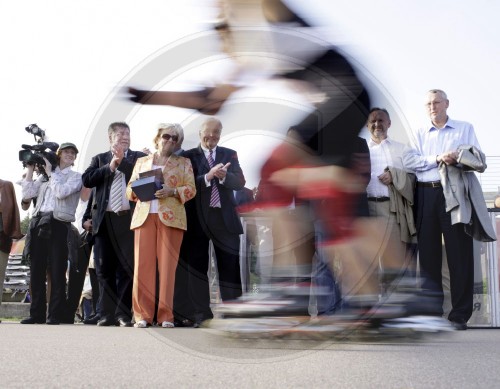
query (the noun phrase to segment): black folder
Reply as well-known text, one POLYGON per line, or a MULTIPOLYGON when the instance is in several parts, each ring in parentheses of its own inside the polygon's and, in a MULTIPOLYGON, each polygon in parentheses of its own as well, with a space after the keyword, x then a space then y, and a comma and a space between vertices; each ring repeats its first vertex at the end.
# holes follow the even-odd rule
POLYGON ((148 171, 139 173, 139 177, 136 181, 132 182, 131 187, 133 191, 136 195, 141 201, 150 201, 156 199, 155 195, 154 197, 155 192, 161 189, 164 182, 163 178, 162 169, 158 168, 153 170, 148 171))

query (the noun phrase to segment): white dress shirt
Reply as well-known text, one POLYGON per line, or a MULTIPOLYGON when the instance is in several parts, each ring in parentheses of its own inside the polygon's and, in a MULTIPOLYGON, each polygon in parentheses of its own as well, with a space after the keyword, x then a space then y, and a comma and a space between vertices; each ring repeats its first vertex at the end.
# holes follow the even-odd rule
POLYGON ((388 137, 379 144, 370 139, 367 142, 370 152, 371 172, 370 180, 367 186, 367 195, 370 197, 389 197, 389 190, 387 186, 381 182, 378 178, 385 170, 389 166, 402 169, 403 165, 402 158, 405 145, 399 142, 393 140, 388 137))
POLYGON ((413 132, 409 147, 404 150, 403 162, 405 167, 415 172, 418 181, 423 182, 439 181, 440 179, 437 160, 437 156, 445 152, 450 151, 457 150, 460 145, 471 145, 480 148, 473 126, 467 122, 449 119, 443 128, 438 129, 432 124, 420 128, 413 132))
MULTIPOLYGON (((151 214, 152 213, 157 214, 158 212, 159 200, 156 198, 150 201, 150 209, 149 213, 151 214)), ((162 171, 162 173, 166 165, 157 165, 153 164, 152 166, 152 170, 161 169, 162 171)))

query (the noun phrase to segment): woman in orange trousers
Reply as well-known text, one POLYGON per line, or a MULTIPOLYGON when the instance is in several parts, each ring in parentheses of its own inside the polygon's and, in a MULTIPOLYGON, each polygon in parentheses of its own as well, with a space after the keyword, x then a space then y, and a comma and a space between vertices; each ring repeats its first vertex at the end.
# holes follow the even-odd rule
POLYGON ((180 247, 187 224, 184 203, 194 197, 196 192, 192 166, 189 159, 173 154, 177 143, 181 138, 182 129, 179 124, 159 124, 154 141, 156 152, 138 159, 127 188, 127 197, 131 200, 137 202, 130 227, 134 230, 135 258, 132 302, 136 328, 146 328, 152 324, 155 312, 156 282, 156 268, 159 272, 157 320, 164 328, 172 328, 174 319, 173 312, 173 298, 176 268, 178 263, 180 247), (154 199, 147 201, 141 201, 133 191, 132 185, 139 177, 140 173, 155 169, 161 169, 164 182, 161 189, 154 192, 154 199))

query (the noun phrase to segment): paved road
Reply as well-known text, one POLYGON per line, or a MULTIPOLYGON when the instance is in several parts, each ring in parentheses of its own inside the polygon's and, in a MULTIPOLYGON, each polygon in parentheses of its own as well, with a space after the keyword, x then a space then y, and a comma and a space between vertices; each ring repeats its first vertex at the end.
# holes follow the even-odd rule
POLYGON ((424 342, 381 342, 375 343, 345 342, 237 340, 226 338, 209 329, 105 328, 78 324, 57 326, 37 325, 28 326, 4 321, 0 326, 0 388, 47 388, 51 387, 72 388, 124 388, 196 387, 211 388, 332 388, 500 388, 500 329, 473 329, 428 339, 424 342))

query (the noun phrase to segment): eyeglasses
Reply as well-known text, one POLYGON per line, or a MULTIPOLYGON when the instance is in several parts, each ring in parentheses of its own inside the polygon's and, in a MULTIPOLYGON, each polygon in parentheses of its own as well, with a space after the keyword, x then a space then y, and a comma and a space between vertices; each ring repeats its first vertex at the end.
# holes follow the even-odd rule
POLYGON ((179 139, 179 137, 177 135, 163 134, 160 136, 165 140, 167 141, 172 140, 174 143, 178 141, 179 139))

